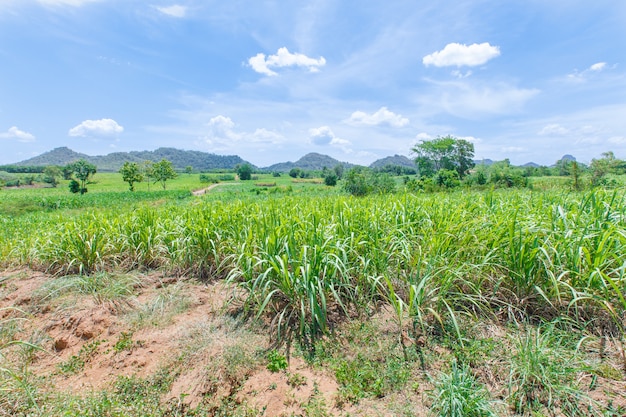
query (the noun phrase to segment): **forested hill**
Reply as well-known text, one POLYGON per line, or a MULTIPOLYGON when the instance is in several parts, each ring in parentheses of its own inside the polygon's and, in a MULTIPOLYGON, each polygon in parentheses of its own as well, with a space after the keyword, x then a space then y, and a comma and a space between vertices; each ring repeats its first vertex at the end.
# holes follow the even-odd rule
POLYGON ((383 168, 387 166, 399 166, 407 168, 415 168, 416 166, 414 161, 405 156, 399 155, 394 155, 377 160, 371 164, 370 163, 370 168, 383 168))
POLYGON ((317 153, 309 153, 295 162, 285 162, 272 165, 264 169, 268 171, 287 172, 294 168, 298 168, 306 170, 321 170, 325 167, 331 169, 337 165, 342 165, 346 168, 349 168, 355 165, 345 162, 339 161, 329 156, 317 153))
POLYGON ((139 162, 150 161, 157 162, 164 158, 172 162, 176 169, 185 169, 188 165, 197 171, 207 171, 215 169, 233 169, 236 165, 248 163, 238 156, 234 155, 219 155, 197 151, 180 150, 173 148, 161 148, 151 151, 117 152, 102 156, 91 156, 76 152, 66 147, 60 147, 30 159, 20 162, 14 165, 31 166, 64 165, 80 159, 84 159, 96 165, 99 171, 117 171, 126 162, 139 162))

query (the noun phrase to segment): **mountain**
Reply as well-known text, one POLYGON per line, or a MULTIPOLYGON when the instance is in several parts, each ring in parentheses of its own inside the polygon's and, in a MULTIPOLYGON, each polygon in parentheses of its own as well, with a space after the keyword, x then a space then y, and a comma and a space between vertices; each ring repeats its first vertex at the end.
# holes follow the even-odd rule
POLYGON ((389 165, 394 166, 400 166, 415 169, 416 165, 414 161, 405 156, 399 155, 395 155, 393 156, 389 156, 375 161, 368 167, 373 168, 382 168, 389 165))
POLYGON ((30 159, 14 164, 20 166, 29 166, 66 165, 80 159, 84 159, 93 164, 101 171, 118 171, 125 162, 132 162, 141 163, 147 161, 157 162, 164 158, 172 162, 175 169, 181 170, 191 165, 195 171, 206 171, 216 169, 232 169, 239 164, 249 163, 235 155, 218 155, 197 151, 188 151, 171 148, 160 148, 154 151, 115 152, 107 155, 93 156, 75 152, 66 147, 60 147, 30 159))
POLYGON ((85 154, 75 152, 67 147, 59 147, 27 160, 15 164, 13 165, 33 166, 64 165, 82 159, 89 160, 91 157, 85 154))
POLYGON ((482 159, 480 160, 474 160, 475 165, 482 165, 489 166, 493 164, 494 162, 493 160, 489 159, 482 159))
POLYGON ((295 162, 285 162, 272 165, 263 169, 267 171, 282 172, 287 172, 294 168, 298 168, 306 170, 321 170, 325 167, 331 169, 337 165, 341 165, 345 168, 350 168, 355 165, 345 162, 341 162, 329 156, 316 153, 309 153, 295 162))

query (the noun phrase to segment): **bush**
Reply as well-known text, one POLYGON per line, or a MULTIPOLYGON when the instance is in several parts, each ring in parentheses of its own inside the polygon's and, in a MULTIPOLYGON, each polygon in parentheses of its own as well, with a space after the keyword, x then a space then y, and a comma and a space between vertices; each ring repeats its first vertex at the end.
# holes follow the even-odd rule
POLYGON ((338 179, 337 175, 333 172, 328 174, 324 177, 324 181, 325 185, 330 186, 335 186, 337 183, 338 179))

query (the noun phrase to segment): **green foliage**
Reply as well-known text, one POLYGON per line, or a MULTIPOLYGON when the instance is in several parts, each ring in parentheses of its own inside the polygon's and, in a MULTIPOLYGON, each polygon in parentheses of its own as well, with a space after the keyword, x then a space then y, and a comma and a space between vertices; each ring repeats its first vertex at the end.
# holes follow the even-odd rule
POLYGON ((441 187, 446 188, 454 188, 460 186, 460 182, 458 172, 454 170, 440 169, 436 174, 434 178, 435 183, 441 187))
POLYGON ((415 160, 419 170, 419 174, 426 177, 435 175, 440 169, 451 170, 455 170, 458 174, 459 178, 463 178, 474 165, 473 159, 474 155, 474 145, 466 140, 456 138, 452 136, 446 136, 427 141, 425 140, 413 147, 412 151, 417 155, 415 160))
POLYGON ((237 174, 238 175, 240 180, 244 181, 253 179, 252 178, 252 167, 248 164, 244 164, 237 166, 236 170, 237 174))
POLYGON ((403 387, 410 377, 410 366, 403 360, 392 355, 388 355, 384 361, 374 361, 359 354, 356 358, 343 360, 336 367, 335 374, 337 381, 341 386, 340 395, 345 401, 356 403, 361 399, 366 398, 381 398, 403 387))
POLYGON ((199 179, 201 183, 211 183, 216 184, 214 183, 219 183, 220 180, 215 176, 213 175, 204 174, 200 174, 199 179))
POLYGON ((48 166, 44 168, 43 173, 44 174, 43 181, 49 184, 53 187, 57 186, 59 182, 59 178, 62 177, 62 171, 60 167, 56 166, 48 166))
POLYGON ((69 172, 74 176, 79 183, 77 188, 76 184, 70 183, 70 192, 75 193, 85 194, 87 191, 86 185, 91 176, 97 172, 97 169, 95 165, 90 163, 83 159, 82 159, 70 164, 66 167, 69 172))
POLYGON ((268 364, 266 368, 272 372, 278 372, 287 369, 288 364, 286 357, 275 350, 271 350, 267 355, 268 364))
POLYGON ((302 171, 301 169, 297 168, 292 168, 289 172, 289 174, 288 175, 293 178, 298 178, 300 175, 302 171))
POLYGON ((395 181, 387 173, 378 173, 364 167, 356 167, 349 170, 344 176, 343 189, 352 195, 357 196, 364 196, 368 194, 387 194, 395 191, 395 181))
POLYGON ((162 159, 161 161, 153 164, 151 168, 149 177, 151 177, 154 183, 160 182, 164 191, 166 188, 166 181, 172 179, 176 179, 177 175, 173 168, 172 163, 166 159, 162 159))
POLYGON ((565 412, 567 416, 587 415, 588 408, 592 405, 590 400, 576 385, 574 375, 582 370, 582 367, 574 354, 562 347, 552 328, 546 327, 542 329, 529 330, 516 341, 516 351, 511 359, 509 382, 509 399, 517 412, 526 413, 539 410, 545 406, 549 411, 558 407, 565 412))
POLYGON ((499 415, 495 410, 489 398, 489 393, 476 379, 467 365, 457 365, 456 361, 453 361, 449 373, 441 373, 435 382, 435 388, 433 396, 431 409, 434 415, 442 417, 495 417, 499 415))
POLYGON ((95 340, 84 344, 79 351, 77 355, 73 355, 67 360, 59 365, 59 369, 61 373, 68 374, 75 374, 82 371, 87 363, 89 363, 98 349, 98 347, 104 342, 101 340, 95 340))
POLYGON ((83 193, 80 186, 79 182, 75 180, 71 180, 69 184, 69 189, 71 193, 76 194, 80 192, 83 193))
POLYGON ((138 164, 136 163, 125 162, 119 172, 122 176, 123 181, 127 182, 129 184, 129 188, 132 193, 135 189, 133 184, 143 181, 143 175, 138 164))

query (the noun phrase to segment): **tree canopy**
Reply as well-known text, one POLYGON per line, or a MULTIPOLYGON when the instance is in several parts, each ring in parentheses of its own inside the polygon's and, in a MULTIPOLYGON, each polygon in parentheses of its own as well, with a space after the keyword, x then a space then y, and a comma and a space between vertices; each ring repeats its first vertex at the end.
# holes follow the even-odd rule
POLYGON ((143 175, 138 164, 134 162, 125 162, 123 166, 121 167, 119 172, 122 174, 123 181, 127 182, 129 185, 130 192, 134 191, 134 183, 143 181, 143 175))
POLYGON ((412 148, 412 152, 416 155, 415 161, 420 175, 429 177, 434 175, 441 170, 455 170, 458 174, 459 178, 463 178, 474 165, 473 159, 474 155, 474 145, 468 141, 463 139, 459 139, 452 136, 444 136, 431 140, 423 141, 412 148))
POLYGON ((150 175, 154 182, 160 182, 164 190, 166 189, 166 181, 169 179, 173 179, 177 177, 176 173, 171 162, 166 159, 162 159, 161 161, 153 164, 151 168, 151 172, 150 175))
POLYGON ((77 179, 70 182, 70 191, 74 193, 78 193, 83 194, 87 192, 86 184, 88 180, 91 176, 97 172, 97 168, 94 164, 90 163, 83 159, 82 159, 70 164, 66 167, 67 171, 72 173, 71 174, 77 179))

